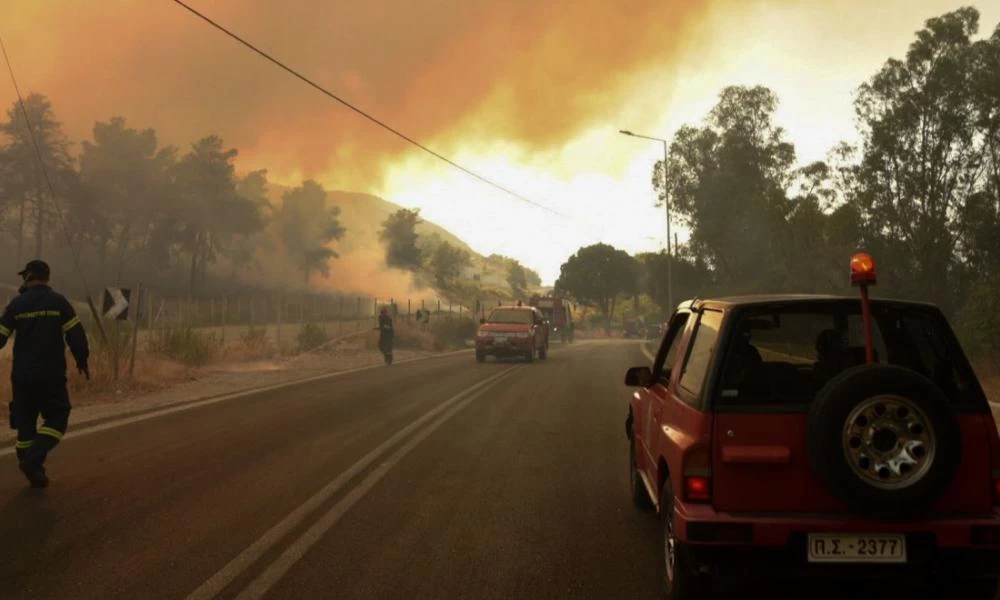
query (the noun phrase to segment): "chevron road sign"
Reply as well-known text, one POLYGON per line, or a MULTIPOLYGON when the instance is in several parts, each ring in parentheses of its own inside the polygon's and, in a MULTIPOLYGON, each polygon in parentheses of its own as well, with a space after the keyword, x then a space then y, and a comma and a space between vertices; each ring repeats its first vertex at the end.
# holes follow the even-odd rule
POLYGON ((129 299, 131 294, 131 290, 118 288, 105 288, 104 295, 102 312, 104 319, 121 320, 126 320, 128 316, 129 299))

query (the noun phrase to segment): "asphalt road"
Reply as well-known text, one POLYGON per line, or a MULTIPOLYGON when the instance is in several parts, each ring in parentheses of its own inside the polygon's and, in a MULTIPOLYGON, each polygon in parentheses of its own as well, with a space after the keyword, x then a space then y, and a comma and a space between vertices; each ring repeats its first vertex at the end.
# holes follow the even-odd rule
POLYGON ((196 600, 214 598, 658 598, 659 542, 654 516, 634 510, 628 498, 627 449, 622 426, 629 392, 620 383, 624 367, 646 361, 636 342, 591 342, 555 349, 546 362, 476 364, 470 353, 354 373, 148 418, 68 438, 50 458, 51 488, 28 490, 11 455, 0 457, 0 598, 171 598, 196 600))

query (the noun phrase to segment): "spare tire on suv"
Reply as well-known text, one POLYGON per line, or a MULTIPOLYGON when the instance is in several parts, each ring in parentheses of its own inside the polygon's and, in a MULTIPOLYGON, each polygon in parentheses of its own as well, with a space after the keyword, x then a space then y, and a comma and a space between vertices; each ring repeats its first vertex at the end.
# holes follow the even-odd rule
POLYGON ((929 507, 948 487, 954 478, 961 456, 961 437, 958 420, 943 391, 930 380, 911 370, 892 365, 865 365, 847 370, 833 379, 820 390, 810 409, 808 424, 808 452, 813 469, 824 486, 836 497, 856 511, 875 516, 903 516, 929 507))

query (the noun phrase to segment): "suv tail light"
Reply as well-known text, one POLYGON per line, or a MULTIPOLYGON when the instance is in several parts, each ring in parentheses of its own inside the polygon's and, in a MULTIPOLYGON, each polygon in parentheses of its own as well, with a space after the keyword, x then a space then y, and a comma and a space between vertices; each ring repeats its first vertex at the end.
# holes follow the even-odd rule
POLYGON ((684 479, 684 497, 686 501, 703 503, 711 501, 711 461, 709 451, 703 447, 690 450, 685 459, 683 475, 684 479))
POLYGON ((706 502, 710 500, 710 481, 708 477, 700 476, 689 476, 685 475, 685 496, 688 501, 699 502, 706 502))

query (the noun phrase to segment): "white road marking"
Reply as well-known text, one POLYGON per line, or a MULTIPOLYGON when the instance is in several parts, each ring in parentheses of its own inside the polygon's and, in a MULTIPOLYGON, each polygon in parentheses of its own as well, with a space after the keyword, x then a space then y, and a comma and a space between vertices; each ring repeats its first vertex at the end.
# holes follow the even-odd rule
POLYGON ((353 506, 387 475, 389 471, 438 428, 456 414, 478 398, 490 390, 484 387, 452 407, 437 419, 414 436, 379 465, 342 499, 338 502, 300 537, 293 542, 286 550, 239 594, 236 600, 258 600, 264 597, 288 572, 344 515, 353 506))
MULTIPOLYGON (((513 366, 458 393, 426 413, 382 443, 351 466, 279 522, 190 594, 186 600, 209 600, 215 597, 324 503, 337 493, 341 488, 371 465, 400 441, 442 413, 446 413, 420 431, 406 444, 394 453, 333 508, 323 519, 307 531, 306 536, 320 523, 328 522, 332 513, 339 510, 341 514, 357 501, 377 480, 371 481, 372 475, 379 474, 378 479, 394 464, 445 421, 496 383, 522 366, 513 366)), ((294 543, 292 547, 301 547, 301 538, 294 543)), ((272 573, 273 565, 265 573, 272 573)), ((278 560, 286 559, 284 553, 278 560)), ((262 574, 254 583, 262 579, 262 574)))
MULTIPOLYGON (((127 416, 97 425, 82 428, 78 430, 71 429, 65 436, 64 441, 81 437, 155 418, 223 402, 281 389, 295 385, 327 380, 360 372, 377 369, 385 369, 384 363, 295 379, 290 381, 272 384, 213 397, 202 400, 195 400, 131 417, 127 416)), ((399 365, 471 352, 471 350, 462 350, 454 352, 425 357, 419 357, 400 361, 394 364, 399 365)), ((0 458, 14 453, 14 447, 0 449, 0 458)))
POLYGON ((641 342, 640 345, 641 350, 646 357, 651 361, 655 362, 655 355, 649 350, 647 342, 641 342))

